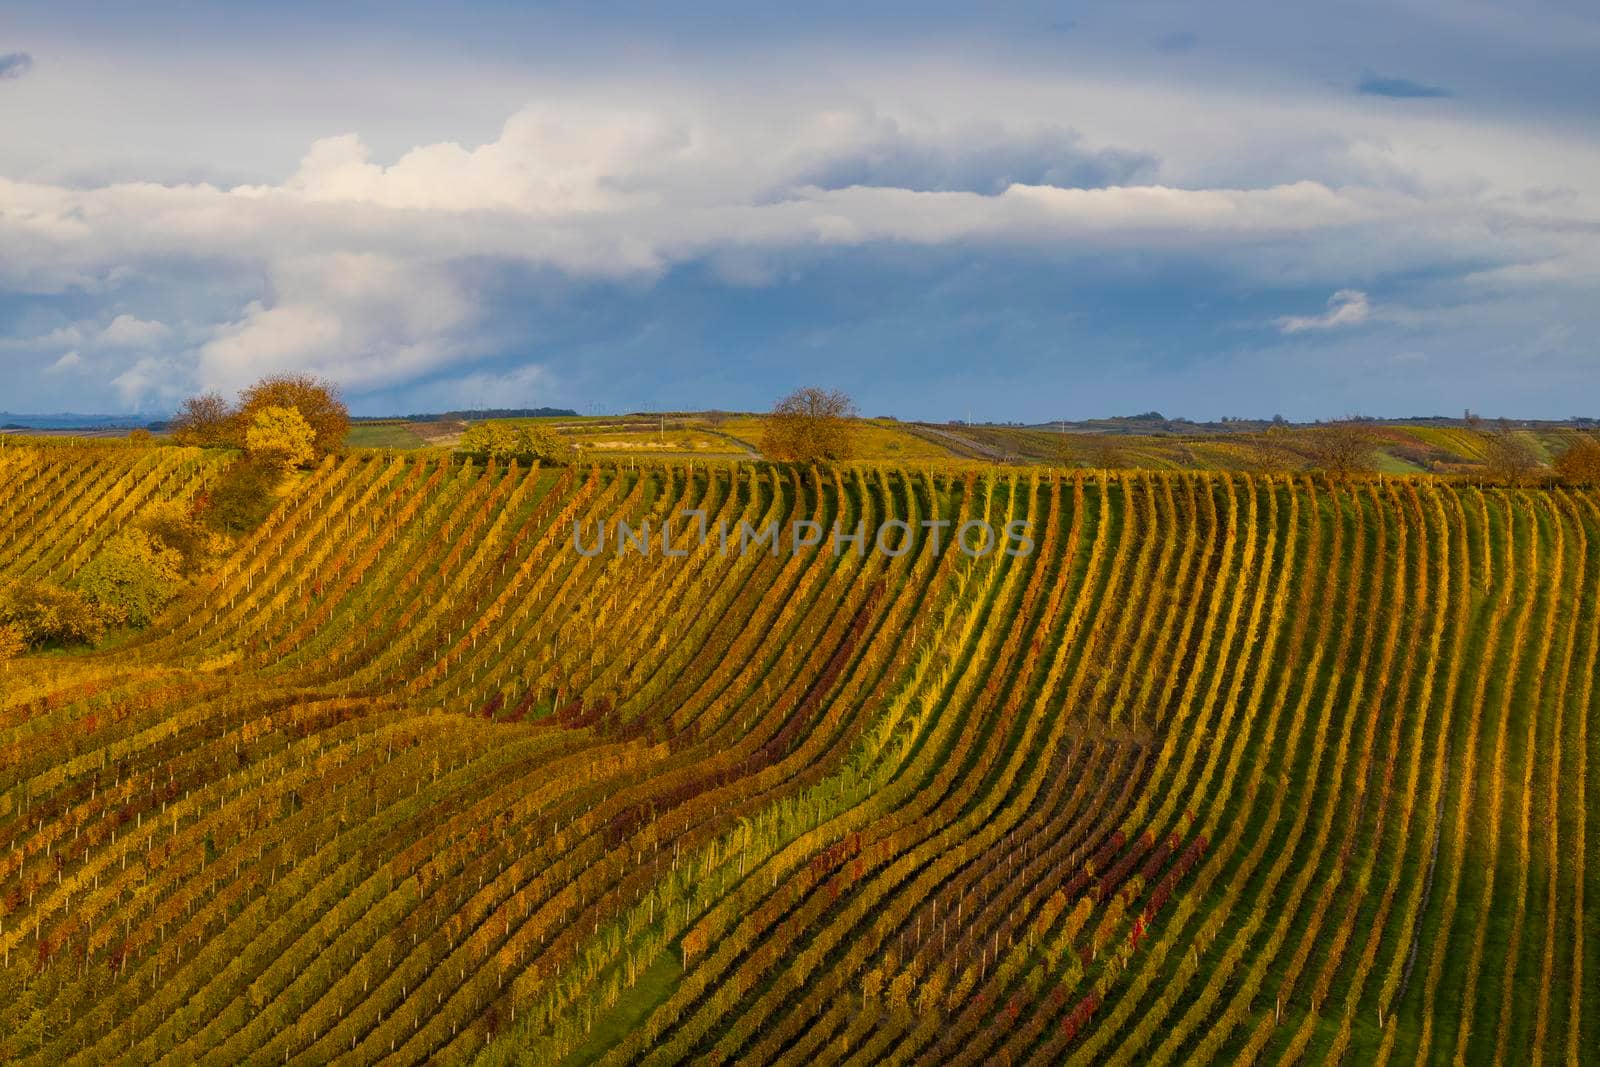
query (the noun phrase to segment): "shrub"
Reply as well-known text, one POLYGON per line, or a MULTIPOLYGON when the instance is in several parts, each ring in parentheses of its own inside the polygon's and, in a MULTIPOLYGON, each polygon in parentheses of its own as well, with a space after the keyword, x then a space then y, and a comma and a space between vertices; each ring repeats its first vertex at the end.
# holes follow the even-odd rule
POLYGON ((139 528, 130 528, 110 538, 78 578, 78 586, 97 606, 107 621, 143 626, 148 624, 162 607, 175 596, 181 587, 183 556, 175 549, 169 548, 139 528))
POLYGON ((34 648, 53 643, 89 643, 99 639, 105 624, 88 599, 79 593, 39 581, 15 581, 0 588, 0 624, 18 635, 25 647, 34 648))
POLYGON ((574 451, 570 443, 547 425, 533 424, 514 427, 502 421, 487 421, 472 425, 463 434, 457 447, 459 453, 503 459, 519 459, 549 464, 569 462, 573 457, 574 451))
POLYGON ((196 518, 190 507, 177 500, 160 501, 146 509, 139 521, 139 527, 152 538, 180 554, 182 570, 187 574, 200 566, 221 547, 216 543, 218 535, 206 529, 196 518))
POLYGON ((15 623, 6 623, 0 626, 0 663, 16 657, 27 649, 27 644, 21 626, 15 623))
POLYGON ((256 528, 270 513, 276 502, 275 492, 281 476, 281 471, 247 460, 237 463, 228 470, 217 487, 200 503, 199 514, 204 524, 216 531, 232 534, 242 533, 256 528))

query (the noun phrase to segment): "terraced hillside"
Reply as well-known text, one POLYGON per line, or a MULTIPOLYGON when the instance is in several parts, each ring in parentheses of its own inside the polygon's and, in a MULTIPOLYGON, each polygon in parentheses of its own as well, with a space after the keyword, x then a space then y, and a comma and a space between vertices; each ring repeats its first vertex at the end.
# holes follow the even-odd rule
MULTIPOLYGON (((1595 680, 1600 627, 1600 496, 1451 486, 1425 478, 1358 481, 1186 472, 1062 476, 1043 467, 985 475, 735 466, 524 470, 421 455, 330 458, 162 622, 119 648, 12 661, 0 692, 0 1054, 24 1062, 953 1063, 1570 1061, 1600 1045, 1600 940, 1595 927, 1595 680), (580 553, 602 521, 661 522, 692 509, 711 523, 911 524, 909 551, 727 551, 674 521, 674 551, 580 553), (969 557, 922 520, 1028 521, 1036 551, 969 557)), ((138 493, 194 491, 225 458, 154 448, 79 458, 81 478, 52 473, 52 457, 13 458, 0 524, 4 571, 61 575, 84 543, 138 511, 138 493)))

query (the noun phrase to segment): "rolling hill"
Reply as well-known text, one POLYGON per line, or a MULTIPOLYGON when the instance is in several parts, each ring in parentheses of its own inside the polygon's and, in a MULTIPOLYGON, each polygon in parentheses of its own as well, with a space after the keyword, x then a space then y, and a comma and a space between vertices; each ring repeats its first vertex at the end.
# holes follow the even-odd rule
MULTIPOLYGON (((1595 929, 1596 660, 1600 647, 1600 495, 1588 490, 1484 488, 1417 475, 1349 479, 1223 471, 956 470, 629 462, 553 469, 470 463, 428 450, 335 456, 293 483, 273 513, 148 629, 88 651, 33 653, 0 666, 0 1054, 18 1062, 650 1063, 1542 1062, 1583 1060, 1600 1040, 1600 932, 1595 929), (654 527, 689 510, 728 524, 908 525, 899 554, 830 546, 726 553, 674 521, 675 550, 579 552, 617 518, 654 527), (971 556, 932 536, 974 520, 1027 523, 1035 551, 971 556)), ((203 495, 231 460, 229 453, 106 444, 0 450, 0 578, 70 580, 100 542, 157 500, 203 495)))

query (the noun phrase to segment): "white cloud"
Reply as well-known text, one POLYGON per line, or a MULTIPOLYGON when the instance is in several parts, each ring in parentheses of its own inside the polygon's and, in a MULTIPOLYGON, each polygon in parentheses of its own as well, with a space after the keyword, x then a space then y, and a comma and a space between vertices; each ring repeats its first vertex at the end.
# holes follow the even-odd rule
POLYGON ((1344 289, 1334 293, 1327 302, 1328 310, 1321 315, 1305 317, 1288 316, 1276 320, 1283 334, 1291 334, 1311 330, 1327 330, 1360 325, 1368 320, 1372 312, 1372 306, 1366 293, 1352 289, 1344 289))
MULTIPOLYGON (((1595 237, 1567 225, 1595 201, 1583 177, 1547 166, 1559 147, 1530 134, 1527 151, 1513 151, 1514 134, 1434 120, 1426 128, 1388 117, 1350 128, 1343 114, 1213 95, 1203 106, 1147 86, 1089 85, 958 71, 950 77, 859 82, 855 88, 746 99, 693 86, 545 92, 478 146, 440 139, 379 158, 358 133, 315 139, 281 182, 230 186, 125 182, 94 185, 0 180, 0 292, 117 294, 127 283, 191 291, 196 275, 223 282, 196 314, 98 317, 55 330, 41 349, 117 356, 122 393, 152 389, 151 368, 165 365, 178 383, 232 389, 271 369, 305 369, 340 379, 352 393, 398 389, 484 356, 486 266, 510 264, 584 279, 650 281, 679 263, 702 260, 731 285, 774 285, 798 256, 875 244, 1025 248, 1058 257, 1202 255, 1220 271, 1327 286, 1394 267, 1470 261, 1501 281, 1540 264, 1592 264, 1595 237), (1572 198, 1528 200, 1518 183, 1536 171, 1541 182, 1579 188, 1572 198), (1246 109, 1253 118, 1226 127, 1194 122, 1205 106, 1246 109)), ((1364 292, 1340 289, 1323 314, 1275 320, 1285 334, 1358 325, 1376 313, 1364 292)))
POLYGON ((143 357, 111 381, 123 406, 130 411, 148 410, 155 406, 170 406, 175 404, 185 392, 183 368, 175 361, 166 357, 143 357))
POLYGON ((340 253, 324 256, 289 259, 273 266, 274 303, 250 303, 239 318, 221 326, 199 350, 198 375, 203 387, 236 390, 267 371, 306 370, 332 378, 355 392, 406 381, 446 364, 463 351, 458 332, 474 320, 475 306, 447 271, 428 264, 365 253, 340 253))
POLYGON ((528 363, 504 372, 478 371, 458 376, 438 385, 428 387, 421 406, 445 407, 465 409, 548 406, 555 384, 551 373, 543 365, 528 363))
POLYGON ((130 314, 118 314, 99 335, 99 341, 110 346, 128 348, 148 348, 156 346, 170 336, 171 330, 162 323, 141 320, 130 314))
POLYGON ((73 350, 64 354, 46 368, 43 373, 50 374, 58 374, 81 367, 84 361, 77 351, 73 350))
MULTIPOLYGON (((309 370, 341 380, 352 392, 391 388, 475 358, 482 308, 469 277, 473 263, 515 262, 589 279, 652 278, 677 263, 706 257, 720 273, 753 285, 781 276, 785 250, 854 247, 869 243, 1029 245, 1081 256, 1124 245, 1178 248, 1275 239, 1416 215, 1422 206, 1410 196, 1369 189, 1338 189, 1310 180, 1262 188, 1190 189, 1159 185, 1070 188, 1014 182, 990 193, 859 185, 829 188, 807 183, 833 160, 871 159, 876 138, 891 146, 899 170, 908 174, 949 147, 950 133, 938 127, 889 121, 871 111, 810 112, 785 129, 755 130, 747 120, 668 107, 649 111, 539 105, 512 116, 497 139, 470 151, 450 142, 417 147, 386 168, 352 134, 317 141, 288 180, 277 186, 118 184, 83 189, 0 180, 0 242, 23 251, 0 264, 0 286, 41 292, 114 287, 125 277, 150 278, 182 262, 245 285, 252 276, 267 278, 255 299, 220 313, 192 345, 170 351, 176 332, 162 323, 120 313, 104 328, 81 322, 60 332, 57 343, 183 354, 185 384, 232 389, 272 370, 309 370)), ((1023 127, 990 129, 986 136, 1077 149, 1074 139, 1023 127)), ((148 364, 136 364, 116 381, 124 396, 148 393, 148 364)))

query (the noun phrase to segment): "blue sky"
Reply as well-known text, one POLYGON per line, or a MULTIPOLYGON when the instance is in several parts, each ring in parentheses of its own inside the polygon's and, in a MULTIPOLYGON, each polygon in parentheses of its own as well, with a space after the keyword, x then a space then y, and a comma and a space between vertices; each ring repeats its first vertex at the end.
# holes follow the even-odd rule
POLYGON ((1156 410, 1190 417, 1484 412, 1534 418, 1597 413, 1600 356, 1600 16, 1592 4, 1417 0, 1308 6, 1254 2, 807 4, 105 4, 21 2, 0 13, 0 410, 163 412, 196 388, 235 389, 267 370, 308 370, 336 378, 363 414, 483 406, 764 408, 797 384, 845 388, 869 414, 1034 421, 1156 410))

